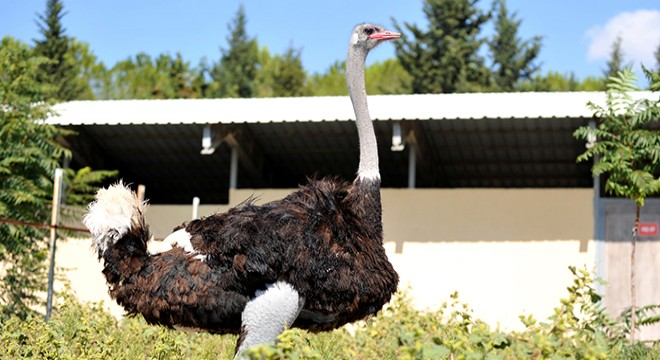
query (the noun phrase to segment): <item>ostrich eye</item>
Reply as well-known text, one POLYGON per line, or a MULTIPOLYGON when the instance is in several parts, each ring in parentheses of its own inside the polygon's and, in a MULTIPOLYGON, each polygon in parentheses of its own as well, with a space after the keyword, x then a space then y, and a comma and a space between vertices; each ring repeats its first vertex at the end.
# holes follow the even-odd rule
POLYGON ((375 31, 375 29, 373 28, 365 28, 363 31, 363 33, 369 36, 373 34, 375 31))

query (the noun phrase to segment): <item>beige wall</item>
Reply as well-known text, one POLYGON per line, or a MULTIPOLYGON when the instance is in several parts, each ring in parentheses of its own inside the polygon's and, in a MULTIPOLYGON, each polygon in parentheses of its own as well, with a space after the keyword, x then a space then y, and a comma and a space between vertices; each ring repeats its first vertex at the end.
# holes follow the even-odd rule
MULTIPOLYGON (((410 286, 415 303, 419 308, 436 308, 455 291, 475 310, 475 315, 494 325, 499 324, 506 328, 519 328, 518 314, 533 314, 546 318, 566 293, 565 288, 572 283, 568 265, 585 266, 591 271, 594 267, 592 189, 527 189, 517 190, 495 189, 384 189, 382 193, 384 217, 385 245, 392 262, 400 275, 402 288, 410 286)), ((96 262, 87 242, 71 240, 58 250, 58 265, 74 269, 69 275, 74 286, 83 300, 97 300, 104 296, 109 303, 99 266, 89 264, 96 262)), ((191 206, 151 206, 145 215, 156 237, 164 238, 175 226, 191 218, 191 206)), ((263 203, 289 194, 289 190, 239 189, 230 192, 231 206, 252 195, 258 196, 263 203)), ((201 216, 226 210, 225 205, 202 205, 199 212, 201 216)))

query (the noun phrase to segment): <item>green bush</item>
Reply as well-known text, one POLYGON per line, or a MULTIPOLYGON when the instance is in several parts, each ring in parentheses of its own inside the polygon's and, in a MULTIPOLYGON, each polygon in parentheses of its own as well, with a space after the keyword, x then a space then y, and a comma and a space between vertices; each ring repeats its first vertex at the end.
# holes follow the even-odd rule
MULTIPOLYGON (((461 359, 469 360, 524 359, 660 359, 660 345, 629 344, 627 337, 629 330, 625 313, 620 318, 611 318, 601 307, 601 297, 594 291, 593 280, 587 271, 570 268, 574 275, 574 283, 568 287, 568 296, 562 300, 550 318, 542 322, 530 316, 521 316, 525 331, 504 332, 475 318, 467 305, 461 302, 456 293, 435 312, 423 312, 414 309, 406 292, 400 292, 378 316, 363 322, 327 333, 312 334, 296 329, 286 331, 279 338, 279 344, 252 350, 247 356, 252 359, 461 359)), ((50 322, 46 323, 40 318, 30 317, 26 321, 13 316, 0 323, 0 357, 11 359, 31 358, 36 359, 230 359, 233 355, 236 337, 182 332, 148 325, 140 318, 117 320, 104 310, 101 304, 81 304, 68 292, 62 296, 50 322)), ((640 308, 641 319, 647 311, 647 324, 656 321, 651 313, 656 307, 640 308)))

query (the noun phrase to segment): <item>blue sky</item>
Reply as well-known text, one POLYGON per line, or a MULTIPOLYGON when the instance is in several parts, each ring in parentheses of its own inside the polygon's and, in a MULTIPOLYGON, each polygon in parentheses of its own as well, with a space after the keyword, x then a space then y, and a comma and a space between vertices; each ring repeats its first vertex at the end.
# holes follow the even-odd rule
MULTIPOLYGON (((257 38, 260 46, 267 46, 272 53, 282 53, 290 46, 302 50, 303 67, 312 72, 323 72, 334 62, 344 58, 351 30, 355 24, 368 21, 391 27, 393 16, 399 23, 408 22, 423 25, 422 1, 360 1, 338 0, 329 1, 197 0, 186 1, 164 0, 117 0, 111 1, 63 0, 66 13, 63 22, 67 34, 88 43, 95 55, 108 66, 143 51, 153 56, 166 52, 173 54, 180 51, 185 59, 195 66, 203 56, 213 63, 220 57, 220 48, 225 47, 229 24, 240 4, 244 5, 248 21, 248 33, 257 38)), ((507 0, 509 11, 515 11, 522 22, 520 34, 525 40, 539 34, 544 39, 539 59, 544 73, 550 70, 566 73, 573 72, 581 79, 590 75, 601 75, 613 41, 619 33, 623 39, 624 57, 638 66, 640 62, 654 66, 653 53, 660 43, 660 0, 555 0, 551 1, 507 0)), ((36 22, 37 14, 44 12, 46 0, 0 0, 0 36, 10 35, 30 44, 40 36, 36 22)), ((394 46, 385 45, 371 53, 369 62, 394 57, 394 46)), ((480 6, 489 7, 492 0, 481 0, 480 6)))

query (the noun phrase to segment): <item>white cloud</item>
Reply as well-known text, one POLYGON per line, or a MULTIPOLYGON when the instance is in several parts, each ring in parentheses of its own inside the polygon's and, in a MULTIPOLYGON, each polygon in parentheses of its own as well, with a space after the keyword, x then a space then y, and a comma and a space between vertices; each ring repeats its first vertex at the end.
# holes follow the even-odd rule
POLYGON ((660 11, 656 10, 638 10, 633 12, 624 12, 619 14, 608 21, 605 25, 592 27, 588 30, 586 35, 590 38, 590 42, 587 57, 589 61, 609 59, 613 43, 618 36, 622 37, 621 49, 626 63, 633 62, 637 68, 641 62, 648 67, 655 66, 654 52, 660 44, 660 11))

